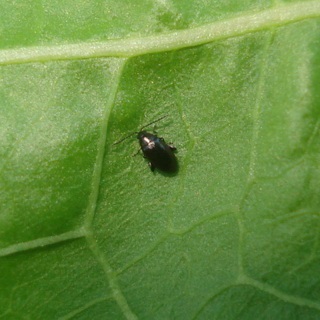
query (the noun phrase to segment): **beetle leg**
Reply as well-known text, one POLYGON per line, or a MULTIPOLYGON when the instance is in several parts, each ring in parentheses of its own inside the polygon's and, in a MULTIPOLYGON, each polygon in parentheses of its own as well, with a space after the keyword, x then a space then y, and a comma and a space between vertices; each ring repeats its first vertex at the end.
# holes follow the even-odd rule
POLYGON ((155 167, 150 161, 148 164, 152 172, 154 172, 155 168, 155 167))
MULTIPOLYGON (((172 143, 168 143, 170 144, 167 144, 172 151, 178 150, 177 149, 172 143)), ((165 140, 161 137, 159 137, 159 140, 165 143, 165 140)))

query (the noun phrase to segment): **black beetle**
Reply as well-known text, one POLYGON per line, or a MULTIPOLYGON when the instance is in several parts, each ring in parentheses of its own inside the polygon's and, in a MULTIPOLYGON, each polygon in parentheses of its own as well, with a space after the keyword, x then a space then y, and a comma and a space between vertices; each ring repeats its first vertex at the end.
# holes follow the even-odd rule
POLYGON ((149 160, 149 165, 152 171, 158 169, 163 172, 171 174, 177 173, 178 169, 178 162, 175 156, 174 152, 176 149, 175 147, 166 143, 163 138, 157 136, 157 135, 144 131, 143 129, 161 120, 167 116, 164 116, 142 127, 139 132, 135 132, 113 144, 117 144, 121 142, 136 133, 139 141, 140 147, 144 157, 149 160))

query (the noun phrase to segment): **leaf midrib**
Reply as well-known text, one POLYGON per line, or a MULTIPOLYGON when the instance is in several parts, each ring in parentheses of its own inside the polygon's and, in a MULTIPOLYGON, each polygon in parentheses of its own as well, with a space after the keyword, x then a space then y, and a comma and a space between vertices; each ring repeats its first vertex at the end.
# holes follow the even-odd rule
POLYGON ((275 8, 252 12, 246 12, 234 18, 215 22, 198 27, 185 30, 181 30, 147 37, 122 39, 99 42, 91 42, 59 45, 53 46, 37 46, 24 48, 0 50, 0 65, 18 64, 23 63, 43 61, 78 59, 104 57, 130 57, 148 53, 153 53, 189 47, 207 43, 218 40, 234 37, 299 21, 310 18, 320 17, 320 2, 316 0, 306 2, 282 5, 275 8))

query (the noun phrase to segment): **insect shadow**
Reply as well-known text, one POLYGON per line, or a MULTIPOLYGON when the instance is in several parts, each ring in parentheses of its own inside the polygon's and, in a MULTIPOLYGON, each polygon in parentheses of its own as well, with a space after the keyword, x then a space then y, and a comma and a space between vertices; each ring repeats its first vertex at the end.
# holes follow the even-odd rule
POLYGON ((139 141, 140 148, 144 156, 148 161, 149 166, 152 172, 156 170, 161 172, 167 176, 172 176, 177 174, 179 170, 179 167, 177 159, 174 153, 177 149, 171 144, 167 144, 163 138, 159 137, 155 134, 142 130, 147 127, 158 122, 167 117, 167 114, 147 124, 140 128, 139 132, 134 132, 126 136, 113 144, 116 145, 122 142, 131 136, 135 135, 139 141))

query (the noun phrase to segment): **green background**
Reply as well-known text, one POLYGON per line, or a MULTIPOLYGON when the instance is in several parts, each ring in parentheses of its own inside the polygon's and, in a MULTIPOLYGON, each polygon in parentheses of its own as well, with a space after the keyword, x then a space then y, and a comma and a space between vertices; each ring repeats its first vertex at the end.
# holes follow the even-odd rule
POLYGON ((320 1, 207 1, 203 0, 113 1, 5 1, 0 6, 0 319, 320 319, 320 313, 320 65, 320 1), (177 146, 180 169, 176 176, 169 177, 159 172, 152 173, 142 155, 132 156, 138 149, 138 140, 133 137, 116 146, 112 143, 163 115, 168 116, 156 125, 158 134, 177 146), (135 41, 146 48, 143 54, 137 54, 132 45, 135 41), (118 44, 118 53, 107 51, 112 42, 118 44), (81 45, 83 52, 74 57, 74 45, 81 45), (204 37, 200 46, 195 33, 198 29, 204 37), (95 54, 94 46, 101 44, 104 53, 95 54), (187 36, 188 44, 181 45, 182 35, 187 36), (288 18, 282 21, 279 12, 286 12, 288 18), (166 39, 173 39, 169 50, 165 44, 166 39), (253 19, 253 26, 249 28, 249 17, 253 19), (248 23, 238 24, 240 18, 248 23))

